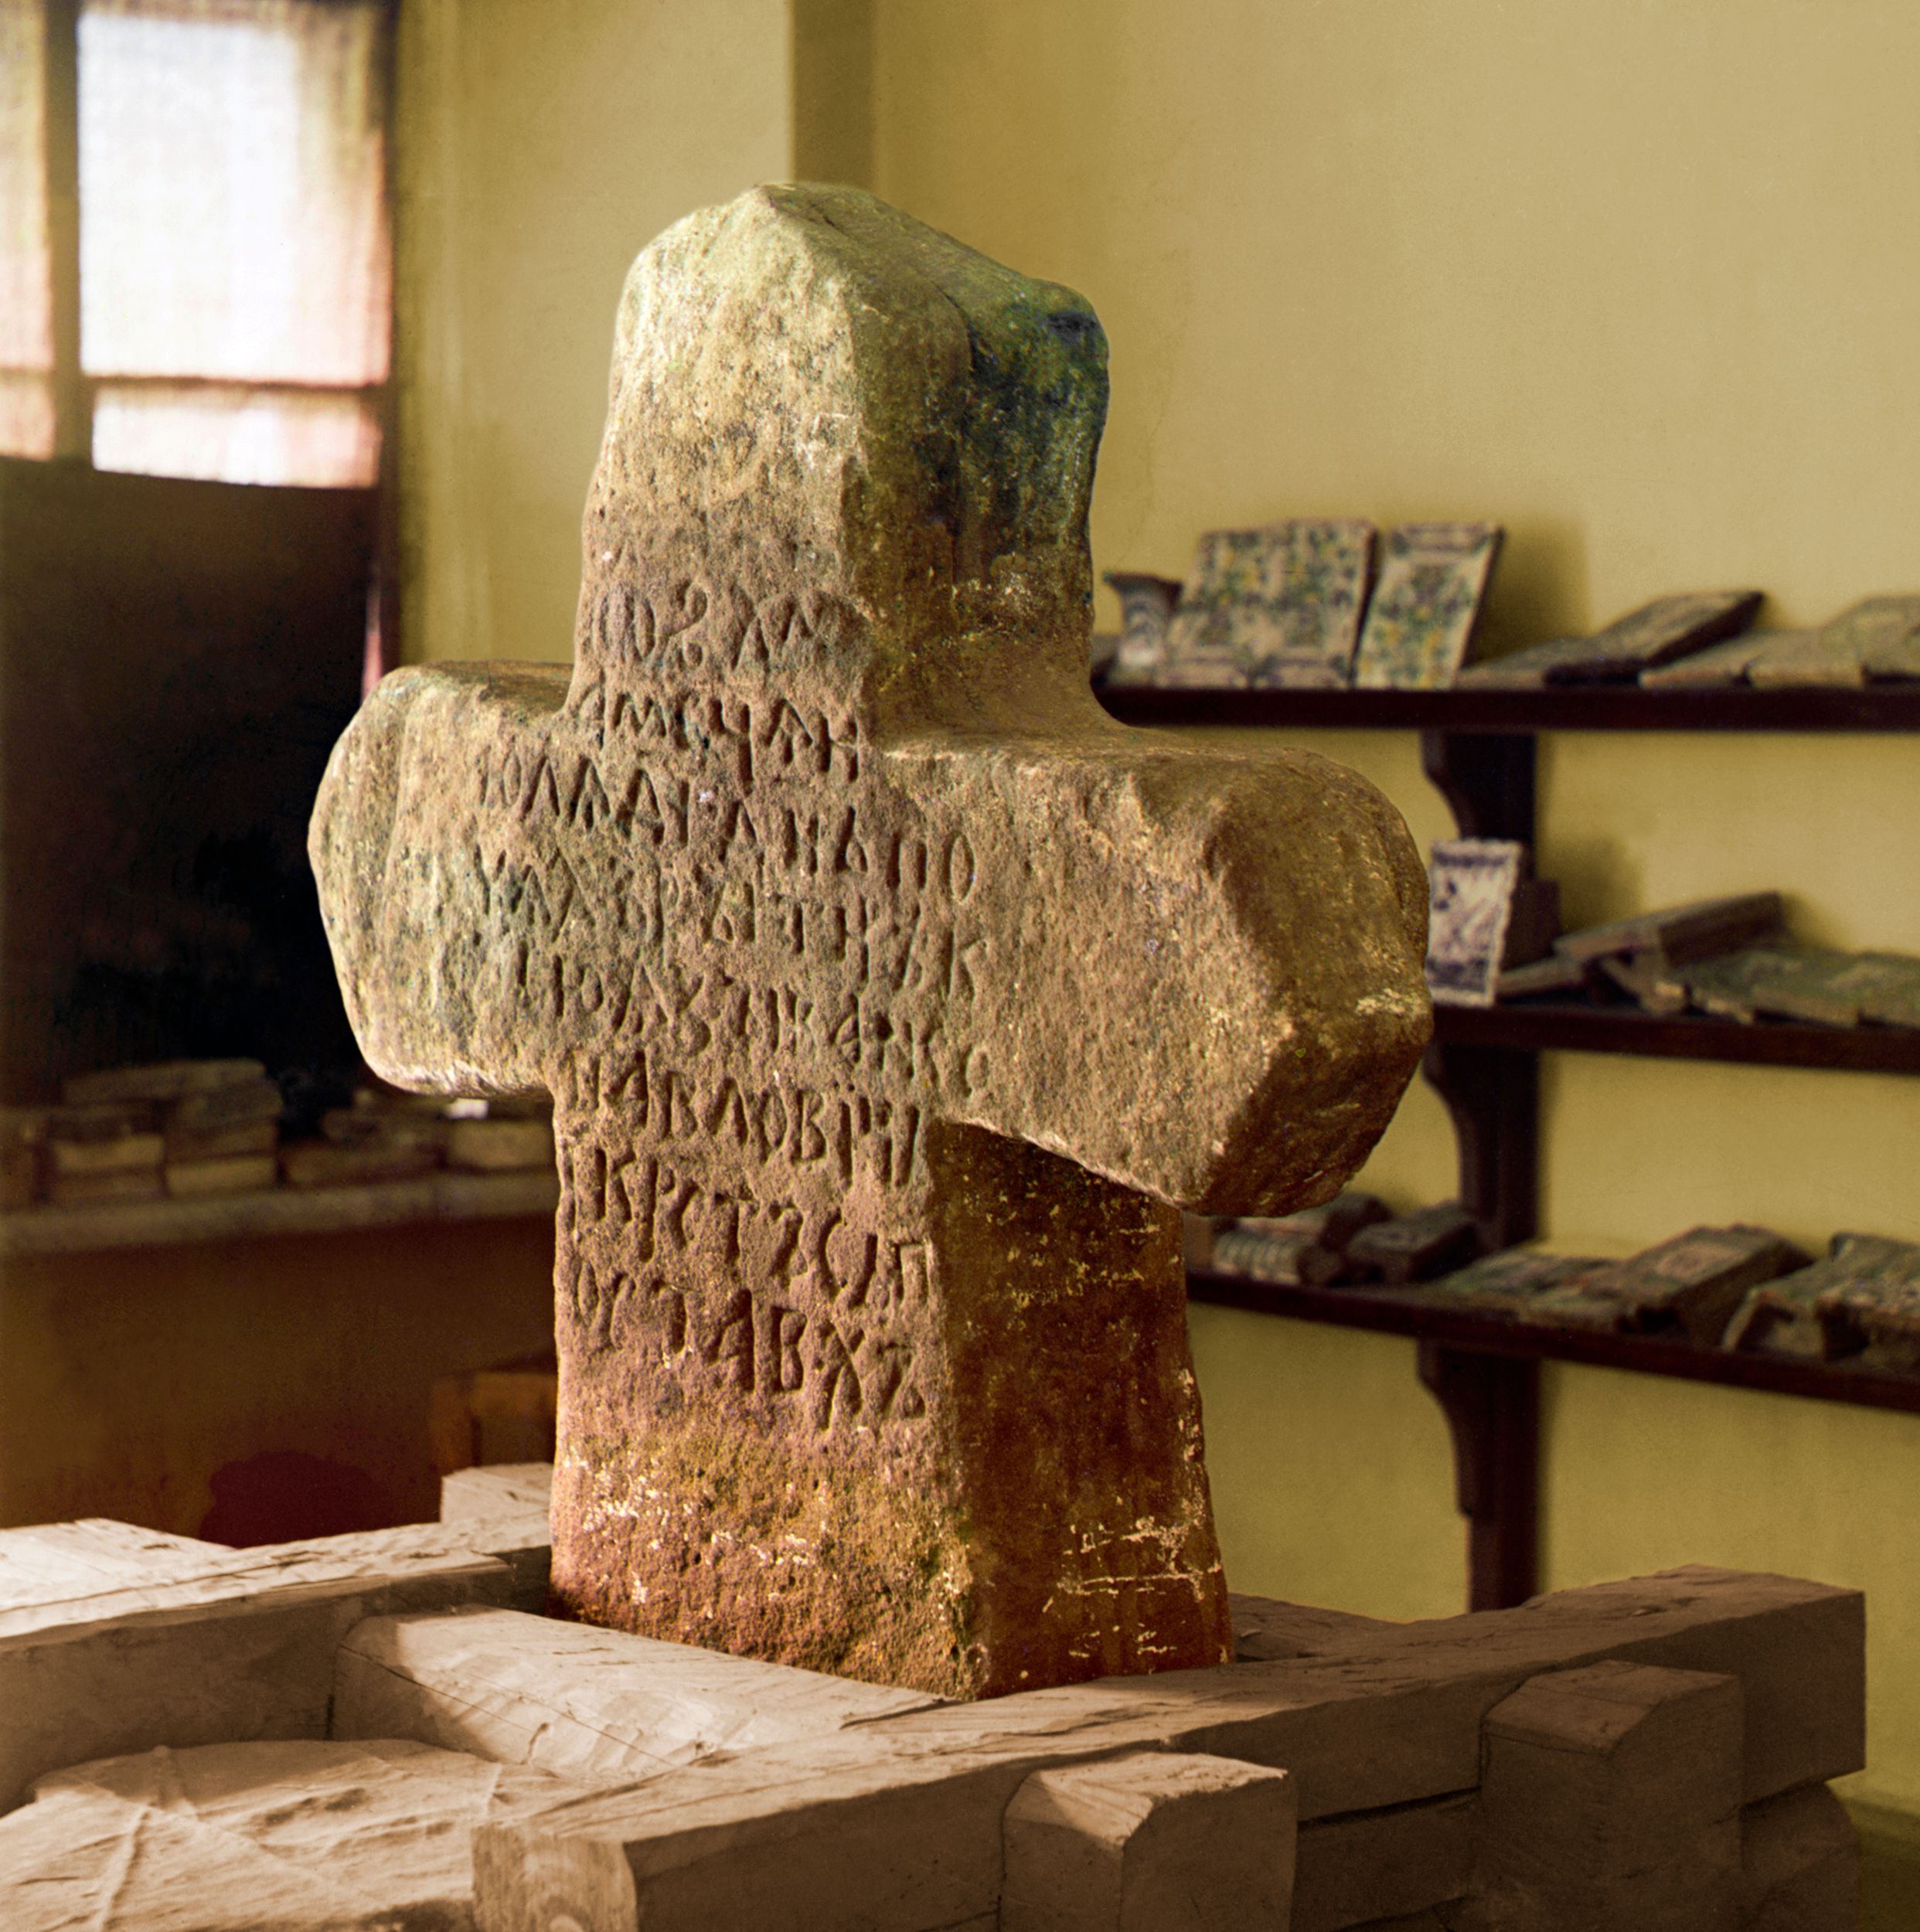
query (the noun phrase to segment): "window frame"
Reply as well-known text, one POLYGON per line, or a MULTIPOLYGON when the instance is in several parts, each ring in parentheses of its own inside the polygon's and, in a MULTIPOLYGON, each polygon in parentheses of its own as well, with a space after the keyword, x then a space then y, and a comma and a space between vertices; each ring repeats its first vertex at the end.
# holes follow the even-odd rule
MULTIPOLYGON (((83 0, 40 0, 44 19, 45 160, 51 297, 53 460, 93 466, 94 399, 103 385, 121 391, 233 389, 230 378, 192 376, 89 376, 82 362, 80 172, 79 30, 83 0)), ((388 376, 383 383, 355 387, 336 384, 281 383, 250 385, 264 392, 313 393, 357 399, 369 409, 380 434, 376 480, 370 485, 305 487, 370 488, 376 502, 373 580, 369 587, 368 683, 399 662, 398 530, 395 451, 397 410, 392 363, 394 314, 390 292, 388 376)), ((382 24, 375 62, 383 139, 382 185, 389 250, 397 255, 396 106, 399 0, 376 0, 382 24)))

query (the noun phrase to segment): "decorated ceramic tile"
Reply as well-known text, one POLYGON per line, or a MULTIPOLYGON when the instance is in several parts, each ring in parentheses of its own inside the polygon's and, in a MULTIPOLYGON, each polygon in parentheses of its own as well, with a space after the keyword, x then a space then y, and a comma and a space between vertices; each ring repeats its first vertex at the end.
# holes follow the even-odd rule
POLYGON ((1563 664, 1547 670, 1547 683, 1631 682, 1643 672, 1683 658, 1748 629, 1762 604, 1763 594, 1751 589, 1674 595, 1657 598, 1616 621, 1591 638, 1592 657, 1585 665, 1563 664))
MULTIPOLYGON (((1536 689, 1554 685, 1628 683, 1671 664, 1681 663, 1747 631, 1763 599, 1759 591, 1736 590, 1674 595, 1655 599, 1587 638, 1554 640, 1462 672, 1456 681, 1462 687, 1536 689)), ((1743 668, 1751 660, 1751 650, 1734 659, 1743 668)))
POLYGON ((1153 685, 1163 682, 1166 665, 1169 627, 1182 586, 1178 581, 1145 573, 1107 572, 1104 579, 1115 593, 1121 605, 1122 631, 1105 682, 1116 685, 1153 685))
POLYGON ((1464 689, 1544 689, 1550 671, 1563 664, 1585 662, 1590 655, 1590 639, 1584 636, 1549 639, 1483 663, 1468 666, 1457 673, 1454 683, 1464 689))
POLYGON ((1353 682, 1366 688, 1444 688, 1451 685, 1465 660, 1500 542, 1501 527, 1488 522, 1406 524, 1391 529, 1384 539, 1380 576, 1360 641, 1353 682))
POLYGON ((1769 658, 1765 673, 1752 681, 1769 683, 1911 682, 1920 678, 1920 597, 1897 595, 1872 597, 1854 605, 1820 629, 1812 645, 1792 658, 1778 655, 1769 658))
POLYGON ((1483 1006, 1493 1004, 1505 949, 1515 893, 1529 865, 1527 848, 1513 841, 1458 838, 1434 843, 1430 870, 1430 920, 1425 975, 1431 996, 1437 1003, 1483 1006))
POLYGON ((1169 631, 1166 682, 1183 685, 1340 687, 1348 682, 1371 569, 1375 530, 1363 519, 1295 519, 1248 530, 1210 532, 1202 537, 1169 631))

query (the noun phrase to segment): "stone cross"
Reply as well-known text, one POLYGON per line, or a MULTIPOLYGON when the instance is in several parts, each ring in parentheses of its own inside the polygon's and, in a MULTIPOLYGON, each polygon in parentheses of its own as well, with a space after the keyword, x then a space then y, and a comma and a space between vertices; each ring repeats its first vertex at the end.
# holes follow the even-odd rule
POLYGON ((630 1630, 962 1697, 1223 1659, 1231 1645, 1185 1331, 1179 1210, 1271 1212, 1325 1199, 1351 1173, 1390 1117, 1427 1037, 1424 873, 1397 815, 1356 777, 1315 756, 1122 728, 1089 693, 1088 504, 1106 396, 1105 337, 1083 299, 1016 274, 853 189, 774 186, 680 222, 638 257, 621 297, 607 430, 588 503, 574 665, 420 667, 388 678, 335 752, 311 844, 346 1004, 370 1065, 410 1088, 553 1095, 562 1182, 557 1267, 560 1413, 553 1593, 563 1613, 630 1630))

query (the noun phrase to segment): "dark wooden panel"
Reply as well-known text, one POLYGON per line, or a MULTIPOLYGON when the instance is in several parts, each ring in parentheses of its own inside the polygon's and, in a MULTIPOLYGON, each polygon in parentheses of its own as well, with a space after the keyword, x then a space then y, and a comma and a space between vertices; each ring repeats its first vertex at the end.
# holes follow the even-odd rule
POLYGON ((4 987, 4 1098, 48 1098, 63 1073, 121 1060, 182 1054, 254 1054, 277 1070, 349 1070, 356 1058, 339 1001, 305 855, 305 821, 328 753, 358 703, 373 519, 373 492, 254 488, 96 473, 83 463, 0 461, 0 987, 4 987))
POLYGON ((1462 838, 1514 840, 1530 846, 1535 838, 1537 742, 1530 736, 1428 730, 1421 733, 1422 772, 1446 799, 1462 838))
POLYGON ((1537 1233, 1539 1062, 1532 1053, 1455 1043, 1442 1035, 1429 1045, 1423 1058, 1423 1073, 1449 1109, 1459 1149, 1459 1199, 1476 1220, 1482 1249, 1490 1252, 1529 1240, 1537 1233))
POLYGON ((1418 1347, 1418 1372, 1447 1419, 1454 1450, 1457 1507, 1467 1522, 1469 1611, 1510 1608, 1529 1600, 1537 1588, 1539 1400, 1539 1363, 1535 1359, 1490 1355, 1423 1339, 1418 1347))

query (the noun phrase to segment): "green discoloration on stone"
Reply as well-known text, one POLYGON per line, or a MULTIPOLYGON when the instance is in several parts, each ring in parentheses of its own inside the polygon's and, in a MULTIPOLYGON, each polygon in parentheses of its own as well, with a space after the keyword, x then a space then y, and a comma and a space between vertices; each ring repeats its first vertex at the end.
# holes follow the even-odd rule
POLYGON ((880 1683, 908 1682, 945 1696, 970 1696, 977 1668, 969 1621, 975 1594, 965 1526, 931 1493, 892 1484, 867 1468, 802 1467, 760 1434, 686 1413, 652 1420, 639 1441, 587 1435, 569 1444, 568 1460, 585 1471, 581 1522, 601 1554, 594 1576, 570 1593, 562 1607, 592 1622, 642 1629, 657 1637, 778 1658, 790 1665, 880 1683))

